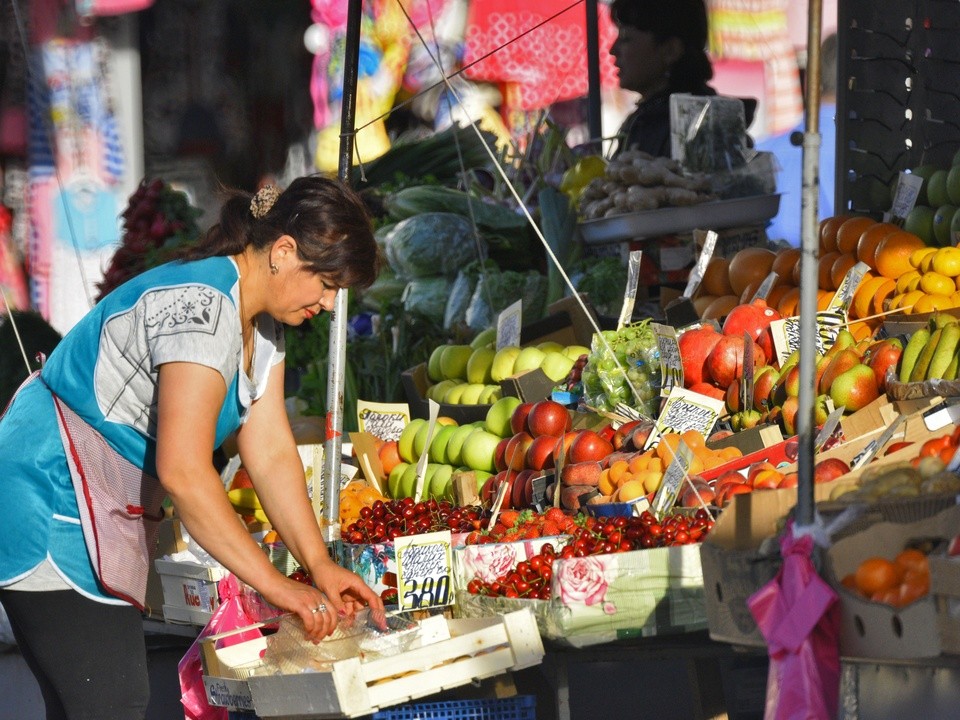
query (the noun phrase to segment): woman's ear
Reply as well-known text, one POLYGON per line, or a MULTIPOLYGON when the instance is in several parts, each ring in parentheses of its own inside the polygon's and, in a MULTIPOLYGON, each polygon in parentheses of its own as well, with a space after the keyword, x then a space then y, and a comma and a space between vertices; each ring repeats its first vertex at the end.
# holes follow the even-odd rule
POLYGON ((271 261, 275 264, 297 259, 297 242, 292 236, 285 234, 279 237, 274 243, 271 249, 271 261))

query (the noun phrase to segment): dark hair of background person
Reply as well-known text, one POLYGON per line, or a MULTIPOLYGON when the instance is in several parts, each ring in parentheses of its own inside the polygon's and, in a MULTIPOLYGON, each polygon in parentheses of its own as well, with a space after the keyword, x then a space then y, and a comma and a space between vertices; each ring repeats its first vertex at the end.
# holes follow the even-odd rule
POLYGON ((838 81, 838 42, 836 33, 830 33, 821 41, 821 80, 820 84, 822 96, 826 96, 831 99, 835 97, 837 91, 838 81))
POLYGON ((369 215, 359 195, 346 185, 318 174, 295 179, 281 194, 264 218, 254 219, 250 209, 252 194, 239 191, 229 192, 221 209, 219 223, 210 228, 197 245, 186 248, 176 256, 181 260, 193 260, 241 253, 249 245, 258 250, 265 250, 281 235, 289 235, 297 241, 298 255, 311 271, 323 275, 342 288, 367 288, 376 280, 380 267, 380 258, 369 215))
POLYGON ((34 366, 37 353, 49 355, 61 340, 60 334, 44 320, 40 314, 33 311, 13 310, 13 324, 7 314, 0 314, 0 414, 4 411, 12 396, 29 374, 17 338, 17 332, 22 340, 27 359, 34 366), (16 322, 16 333, 13 327, 16 322))
POLYGON ((643 31, 651 32, 659 43, 675 36, 684 43, 684 53, 670 69, 670 92, 691 92, 700 88, 713 77, 713 69, 706 52, 708 32, 708 16, 704 0, 615 0, 611 5, 611 17, 617 25, 627 25, 643 31))

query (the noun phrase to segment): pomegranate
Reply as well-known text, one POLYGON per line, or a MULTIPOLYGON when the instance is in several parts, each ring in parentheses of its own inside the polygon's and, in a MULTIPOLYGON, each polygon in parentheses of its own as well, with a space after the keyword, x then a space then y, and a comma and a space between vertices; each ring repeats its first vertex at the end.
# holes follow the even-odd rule
POLYGON ((766 357, 771 359, 774 355, 774 351, 772 335, 769 329, 771 322, 781 319, 781 315, 774 309, 768 306, 764 299, 757 299, 749 303, 739 305, 728 314, 722 326, 722 334, 742 336, 745 332, 762 347, 766 357))
POLYGON ((710 324, 684 332, 680 337, 678 341, 684 376, 684 383, 687 388, 697 384, 711 379, 707 371, 706 364, 707 358, 722 336, 710 324))
MULTIPOLYGON (((715 384, 722 388, 727 388, 733 382, 741 377, 742 373, 745 348, 744 336, 724 335, 716 344, 707 358, 706 367, 715 384)), ((767 361, 763 350, 758 344, 754 342, 754 366, 764 365, 767 361)))

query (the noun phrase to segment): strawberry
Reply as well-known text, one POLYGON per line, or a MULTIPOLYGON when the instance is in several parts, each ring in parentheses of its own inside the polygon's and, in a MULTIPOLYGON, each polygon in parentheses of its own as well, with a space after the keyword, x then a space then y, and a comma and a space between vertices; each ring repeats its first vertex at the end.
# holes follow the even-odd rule
POLYGON ((561 531, 560 527, 557 523, 552 521, 548 519, 542 524, 541 531, 543 536, 552 536, 559 535, 561 531))
POLYGON ((503 524, 507 529, 515 526, 520 515, 520 513, 514 510, 503 510, 500 514, 498 520, 498 524, 503 524))
POLYGON ((533 539, 541 537, 541 531, 539 527, 534 526, 530 526, 523 532, 522 539, 533 539))
POLYGON ((551 507, 544 514, 544 519, 556 523, 564 522, 568 517, 566 513, 561 508, 551 507))

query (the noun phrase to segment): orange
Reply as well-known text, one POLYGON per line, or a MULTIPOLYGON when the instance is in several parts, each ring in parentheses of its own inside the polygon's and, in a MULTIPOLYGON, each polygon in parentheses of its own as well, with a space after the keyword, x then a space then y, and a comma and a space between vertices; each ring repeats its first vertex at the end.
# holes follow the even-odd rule
POLYGON ((719 456, 726 461, 728 461, 742 457, 742 451, 738 448, 734 446, 728 446, 720 449, 718 453, 719 456))
POLYGON ((870 557, 861 562, 855 572, 855 582, 858 590, 869 597, 879 592, 895 587, 900 583, 903 573, 901 569, 890 560, 882 557, 870 557))
POLYGON ((691 450, 695 451, 699 448, 705 447, 705 443, 703 435, 699 431, 692 429, 684 431, 680 435, 681 438, 691 450))
POLYGON ((856 260, 866 263, 872 270, 876 270, 876 250, 881 240, 889 234, 900 229, 899 227, 891 223, 884 223, 880 222, 873 225, 865 230, 861 235, 858 241, 856 249, 856 260))
POLYGON ((780 300, 777 306, 777 310, 782 317, 790 317, 796 315, 799 301, 800 291, 799 287, 793 287, 788 289, 780 300))
POLYGON ((825 253, 820 256, 818 264, 818 288, 827 290, 836 289, 832 287, 831 274, 831 270, 833 264, 841 254, 835 251, 825 253))
POLYGON ((697 313, 698 317, 703 317, 705 311, 713 301, 717 300, 716 296, 704 294, 698 294, 692 301, 694 307, 697 313))
MULTIPOLYGON (((910 260, 911 265, 916 269, 925 272, 930 269, 928 267, 924 269, 922 266, 925 258, 932 256, 938 251, 935 248, 924 246, 915 250, 911 253, 910 260)), ((932 263, 932 257, 927 263, 932 263)))
POLYGON ((850 313, 851 317, 862 318, 870 317, 873 298, 880 287, 889 279, 882 277, 876 277, 865 275, 854 293, 850 309, 850 313))
POLYGON ((924 242, 914 234, 905 231, 899 230, 888 235, 881 240, 876 251, 876 257, 877 271, 885 277, 895 279, 914 268, 910 261, 911 255, 914 251, 925 247, 924 242))
POLYGON ((701 283, 704 292, 714 296, 719 296, 733 294, 733 290, 730 284, 728 269, 729 259, 716 256, 711 258, 704 273, 701 283))
POLYGON ((826 218, 820 222, 819 229, 819 236, 821 249, 825 252, 833 251, 837 251, 837 233, 839 228, 842 224, 853 216, 844 214, 826 218))
POLYGON ((817 307, 818 311, 827 309, 834 295, 833 291, 820 289, 817 294, 817 307))
POLYGON ((703 311, 702 319, 718 319, 724 317, 734 308, 739 304, 739 297, 736 295, 725 295, 717 298, 703 311))
POLYGON ((955 307, 952 297, 944 294, 925 294, 916 300, 913 307, 913 313, 918 314, 932 312, 939 310, 945 310, 955 307))
POLYGON ((847 273, 859 260, 852 254, 841 254, 836 259, 831 267, 830 272, 831 289, 837 290, 847 273))
POLYGON ((892 296, 896 291, 896 281, 884 278, 885 282, 878 287, 874 294, 871 304, 870 313, 876 315, 883 313, 886 309, 884 305, 887 299, 892 296))
POLYGON ((871 323, 866 321, 854 321, 849 324, 848 328, 853 336, 858 342, 865 339, 871 338, 874 333, 875 328, 871 326, 871 323))
POLYGON ((730 284, 735 295, 739 297, 752 282, 762 282, 770 272, 775 256, 774 252, 766 248, 760 247, 748 247, 737 252, 730 260, 728 268, 730 284))
POLYGON ((922 298, 926 296, 921 290, 915 290, 904 294, 897 308, 908 314, 912 314, 914 311, 914 305, 922 298))
POLYGON ((801 253, 800 248, 785 248, 778 251, 771 266, 771 271, 776 273, 784 280, 788 280, 792 279, 794 268, 799 264, 801 253))
POLYGON ((960 277, 960 249, 951 246, 938 249, 935 254, 932 261, 932 270, 952 278, 956 278, 960 277))
POLYGON ((837 250, 841 253, 848 253, 853 254, 856 252, 858 243, 861 236, 867 229, 878 223, 872 218, 861 216, 850 218, 841 224, 837 231, 836 239, 837 241, 837 250))
POLYGON ((779 284, 771 289, 767 296, 766 301, 768 306, 774 309, 777 309, 780 301, 783 297, 794 285, 779 284))
POLYGON ((910 570, 929 573, 929 566, 927 554, 916 548, 907 548, 902 551, 894 558, 894 562, 906 571, 910 570))
POLYGON ((391 440, 383 444, 378 451, 378 455, 385 474, 388 475, 402 460, 399 454, 397 441, 391 440))
POLYGON ((917 270, 913 269, 896 279, 896 288, 898 293, 904 293, 912 290, 917 289, 921 275, 917 270), (911 281, 913 284, 911 287, 911 281))
POLYGON ((919 289, 928 294, 952 294, 956 289, 955 281, 951 278, 936 272, 930 271, 921 276, 919 284, 919 289))

